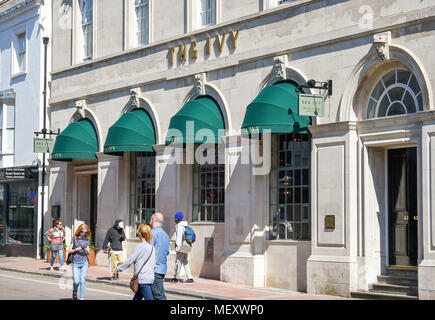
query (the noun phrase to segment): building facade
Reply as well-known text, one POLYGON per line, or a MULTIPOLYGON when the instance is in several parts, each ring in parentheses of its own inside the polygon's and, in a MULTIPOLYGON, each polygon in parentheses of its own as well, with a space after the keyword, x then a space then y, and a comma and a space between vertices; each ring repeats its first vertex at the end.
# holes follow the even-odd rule
POLYGON ((42 154, 34 153, 33 143, 34 133, 42 130, 43 120, 43 102, 44 48, 42 37, 49 35, 50 10, 42 1, 18 0, 16 1, 0 1, 0 134, 0 222, 2 226, 0 252, 2 254, 38 257, 41 249, 41 191, 41 174, 42 154))
MULTIPOLYGON (((88 223, 100 247, 106 231, 119 218, 127 222, 127 252, 133 249, 137 241, 135 231, 139 223, 147 222, 153 211, 161 211, 166 217, 164 227, 171 237, 175 231, 172 216, 181 210, 196 232, 197 240, 190 254, 193 275, 256 286, 263 286, 347 296, 356 291, 365 291, 393 266, 415 270, 418 276, 418 294, 420 298, 435 298, 433 238, 432 137, 434 131, 433 92, 435 67, 431 55, 434 49, 435 1, 412 3, 404 0, 384 1, 275 1, 269 0, 217 1, 148 1, 54 0, 52 4, 53 44, 50 109, 52 130, 61 129, 50 160, 49 212, 59 212, 70 233, 82 222, 88 223), (300 115, 297 92, 323 95, 324 112, 315 116, 300 115), (332 92, 314 87, 332 80, 332 92)), ((171 251, 169 271, 175 257, 171 251)), ((106 257, 96 257, 103 264, 106 257)))

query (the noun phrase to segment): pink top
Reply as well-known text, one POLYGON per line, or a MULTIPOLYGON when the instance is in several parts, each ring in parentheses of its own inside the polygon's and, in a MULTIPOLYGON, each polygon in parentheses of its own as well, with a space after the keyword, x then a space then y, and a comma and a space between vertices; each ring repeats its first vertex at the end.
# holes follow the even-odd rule
POLYGON ((49 242, 53 244, 62 244, 65 238, 65 231, 63 227, 61 230, 59 230, 55 227, 50 229, 45 234, 49 242))

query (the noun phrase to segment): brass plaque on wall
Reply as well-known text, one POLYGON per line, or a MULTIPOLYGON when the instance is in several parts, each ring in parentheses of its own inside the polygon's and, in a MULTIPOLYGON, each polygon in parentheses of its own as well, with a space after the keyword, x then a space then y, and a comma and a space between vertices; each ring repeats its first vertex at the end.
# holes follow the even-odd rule
POLYGON ((325 229, 330 230, 334 230, 335 228, 335 215, 326 215, 325 218, 325 229))

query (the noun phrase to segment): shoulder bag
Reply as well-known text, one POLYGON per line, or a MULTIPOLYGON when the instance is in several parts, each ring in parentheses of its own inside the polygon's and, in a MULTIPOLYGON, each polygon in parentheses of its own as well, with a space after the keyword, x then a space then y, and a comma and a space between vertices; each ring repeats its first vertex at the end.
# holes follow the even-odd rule
POLYGON ((134 274, 130 281, 130 289, 135 293, 137 293, 139 289, 138 276, 143 268, 146 264, 150 258, 153 252, 154 247, 152 245, 152 249, 151 252, 149 256, 137 274, 134 274))
MULTIPOLYGON (((67 259, 66 260, 66 264, 69 265, 73 262, 75 253, 68 253, 67 259)), ((74 248, 75 244, 75 238, 73 238, 73 248, 71 249, 76 249, 74 248)))

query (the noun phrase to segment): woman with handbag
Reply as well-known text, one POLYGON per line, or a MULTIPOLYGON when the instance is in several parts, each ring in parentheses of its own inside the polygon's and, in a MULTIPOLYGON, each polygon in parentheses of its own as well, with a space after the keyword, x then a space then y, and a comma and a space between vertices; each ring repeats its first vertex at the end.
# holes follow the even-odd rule
POLYGON ((130 286, 135 294, 133 300, 142 300, 143 297, 146 300, 154 300, 154 298, 151 290, 151 286, 154 282, 154 272, 156 261, 154 247, 149 243, 153 237, 150 226, 141 223, 138 228, 137 233, 141 241, 136 247, 131 257, 123 264, 115 269, 115 272, 120 272, 124 270, 134 263, 134 275, 131 281, 130 286))
POLYGON ((91 235, 89 227, 85 224, 81 224, 76 231, 69 247, 68 253, 73 255, 72 263, 73 267, 73 299, 77 301, 77 291, 80 284, 80 300, 84 300, 86 287, 86 277, 89 265, 88 255, 90 251, 90 247, 89 249, 91 235))
POLYGON ((64 248, 63 244, 65 237, 65 231, 62 225, 62 221, 58 219, 54 221, 54 227, 48 230, 45 234, 46 239, 50 242, 50 249, 52 254, 50 264, 50 271, 53 271, 53 267, 56 255, 58 255, 60 266, 59 271, 68 271, 64 266, 63 256, 63 252, 64 248))

